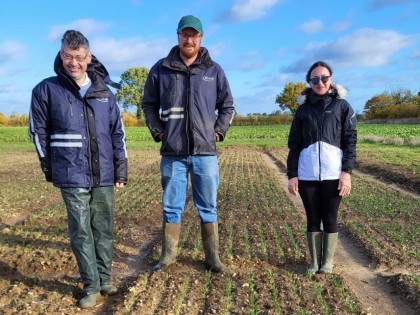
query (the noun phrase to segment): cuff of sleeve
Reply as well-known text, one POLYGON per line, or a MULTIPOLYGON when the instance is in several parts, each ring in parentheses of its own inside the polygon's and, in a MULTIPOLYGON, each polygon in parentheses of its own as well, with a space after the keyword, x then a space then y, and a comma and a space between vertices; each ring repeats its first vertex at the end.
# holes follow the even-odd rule
POLYGON ((126 184, 128 180, 127 178, 123 177, 117 177, 116 180, 116 182, 118 182, 126 184))

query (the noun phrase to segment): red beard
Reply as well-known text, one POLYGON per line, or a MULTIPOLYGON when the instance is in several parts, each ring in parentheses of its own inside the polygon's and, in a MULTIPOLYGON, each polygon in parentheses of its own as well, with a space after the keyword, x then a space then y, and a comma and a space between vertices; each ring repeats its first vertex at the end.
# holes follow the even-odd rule
POLYGON ((189 59, 194 57, 197 56, 200 48, 199 46, 195 44, 190 44, 186 43, 181 46, 180 47, 180 54, 189 59))

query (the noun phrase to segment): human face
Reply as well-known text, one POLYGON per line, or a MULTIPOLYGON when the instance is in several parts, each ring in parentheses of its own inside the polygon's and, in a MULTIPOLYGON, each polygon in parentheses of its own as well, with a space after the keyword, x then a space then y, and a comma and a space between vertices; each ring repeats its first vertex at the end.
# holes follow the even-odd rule
POLYGON ((63 66, 67 73, 80 85, 83 83, 86 77, 86 73, 87 67, 90 62, 92 57, 90 52, 87 52, 85 48, 81 48, 74 50, 67 47, 64 47, 60 53, 61 58, 63 63, 63 66))
POLYGON ((186 28, 178 32, 178 45, 180 50, 180 54, 184 57, 188 59, 191 59, 197 57, 200 47, 201 43, 202 35, 194 29, 190 28, 186 28))
POLYGON ((313 84, 313 83, 310 79, 310 84, 313 91, 317 94, 321 96, 326 94, 330 88, 330 87, 332 80, 331 75, 328 69, 322 66, 319 66, 315 68, 311 71, 310 78, 311 79, 315 77, 319 79, 317 84, 313 84), (327 82, 322 82, 325 81, 327 82))

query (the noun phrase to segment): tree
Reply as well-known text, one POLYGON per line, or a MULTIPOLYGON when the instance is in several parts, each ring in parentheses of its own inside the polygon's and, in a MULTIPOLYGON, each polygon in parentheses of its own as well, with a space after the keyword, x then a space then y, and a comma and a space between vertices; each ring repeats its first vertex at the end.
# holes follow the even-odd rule
POLYGON ((388 118, 401 118, 418 117, 420 110, 420 97, 414 93, 407 89, 400 88, 389 92, 384 92, 369 99, 364 106, 364 112, 367 119, 388 118))
POLYGON ((305 90, 306 86, 305 82, 301 82, 295 83, 291 82, 286 84, 282 93, 276 96, 276 98, 275 102, 279 104, 279 106, 282 110, 286 110, 289 109, 293 115, 295 113, 299 105, 296 99, 301 92, 305 90))
POLYGON ((0 126, 8 126, 10 122, 10 118, 5 115, 4 113, 0 112, 0 126))
POLYGON ((410 90, 402 88, 398 88, 388 93, 393 100, 394 105, 399 105, 411 103, 415 96, 410 90))
POLYGON ((142 119, 143 117, 141 106, 142 102, 144 85, 148 75, 149 71, 146 67, 141 67, 139 68, 131 68, 125 71, 121 76, 121 82, 122 88, 116 92, 116 96, 118 101, 122 104, 123 108, 127 110, 130 106, 136 106, 137 118, 142 119))
POLYGON ((28 114, 20 115, 18 112, 14 111, 13 111, 10 116, 9 125, 14 126, 27 126, 29 117, 28 114))
POLYGON ((364 107, 364 112, 367 119, 382 118, 387 118, 387 114, 390 108, 393 104, 393 99, 386 93, 381 93, 383 94, 376 95, 369 99, 366 103, 364 107))

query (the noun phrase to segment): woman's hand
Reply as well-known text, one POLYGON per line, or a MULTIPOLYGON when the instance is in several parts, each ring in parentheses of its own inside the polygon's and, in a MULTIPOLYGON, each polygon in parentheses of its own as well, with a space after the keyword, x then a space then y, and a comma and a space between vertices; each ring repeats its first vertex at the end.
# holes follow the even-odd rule
POLYGON ((338 190, 340 191, 339 194, 341 196, 346 196, 350 194, 351 188, 351 176, 350 174, 346 172, 342 172, 342 173, 339 179, 338 190))
POLYGON ((288 180, 288 189, 289 193, 296 196, 298 192, 298 179, 299 178, 295 177, 288 180))

